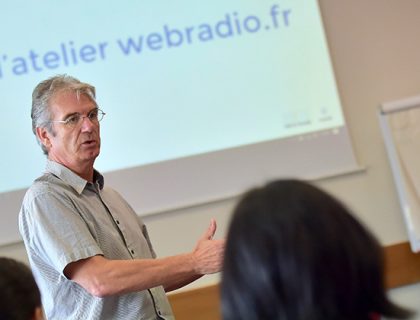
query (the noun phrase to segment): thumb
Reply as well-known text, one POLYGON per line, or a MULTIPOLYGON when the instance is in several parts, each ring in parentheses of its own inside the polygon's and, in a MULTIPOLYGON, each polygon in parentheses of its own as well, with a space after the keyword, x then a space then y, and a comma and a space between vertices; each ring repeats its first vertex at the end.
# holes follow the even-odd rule
POLYGON ((215 219, 212 218, 208 227, 204 234, 202 235, 201 239, 204 240, 211 240, 216 232, 217 226, 215 219))

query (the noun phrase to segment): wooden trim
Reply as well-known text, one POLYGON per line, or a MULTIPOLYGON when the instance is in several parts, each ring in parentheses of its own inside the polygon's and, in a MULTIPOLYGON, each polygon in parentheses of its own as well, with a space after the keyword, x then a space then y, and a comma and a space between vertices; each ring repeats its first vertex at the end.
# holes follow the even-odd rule
POLYGON ((415 283, 420 282, 420 254, 416 254, 411 251, 410 244, 407 242, 391 245, 384 248, 385 256, 385 281, 387 288, 394 288, 415 283))
POLYGON ((219 286, 217 284, 187 291, 182 291, 178 293, 170 294, 168 296, 170 302, 174 313, 177 320, 221 320, 220 309, 220 303, 219 286))
MULTIPOLYGON (((196 289, 170 294, 168 296, 177 320, 221 320, 220 309, 220 301, 219 284, 196 289)), ((420 282, 420 254, 415 254, 411 251, 410 244, 407 242, 397 244, 388 246, 384 248, 385 260, 385 282, 388 289, 399 287, 420 282)))

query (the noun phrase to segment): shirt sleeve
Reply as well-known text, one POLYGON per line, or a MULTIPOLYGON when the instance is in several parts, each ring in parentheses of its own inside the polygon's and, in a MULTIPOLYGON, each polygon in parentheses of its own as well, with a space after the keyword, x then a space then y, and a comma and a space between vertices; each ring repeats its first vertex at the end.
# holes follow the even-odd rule
POLYGON ((63 273, 64 269, 69 263, 97 255, 101 255, 102 252, 88 228, 86 224, 77 211, 71 201, 64 196, 59 194, 45 192, 38 194, 28 201, 22 209, 20 221, 21 228, 29 246, 49 264, 55 268, 58 272, 63 273))

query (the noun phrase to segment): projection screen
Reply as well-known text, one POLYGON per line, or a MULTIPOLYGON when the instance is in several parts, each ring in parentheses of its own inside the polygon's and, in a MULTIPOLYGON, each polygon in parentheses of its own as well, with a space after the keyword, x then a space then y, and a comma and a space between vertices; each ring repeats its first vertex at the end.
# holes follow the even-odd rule
POLYGON ((0 243, 7 243, 21 240, 17 230, 17 216, 25 189, 44 171, 45 158, 32 133, 30 114, 32 90, 38 82, 57 74, 69 74, 96 87, 98 105, 107 114, 101 124, 102 149, 94 167, 105 174, 106 183, 121 192, 140 216, 235 196, 250 186, 280 177, 317 178, 355 169, 357 164, 346 127, 317 0, 295 0, 169 1, 68 1, 46 0, 42 2, 11 0, 2 2, 4 27, 0 29, 2 44, 0 51, 0 103, 3 116, 0 138, 3 150, 1 159, 0 206, 2 217, 0 243))

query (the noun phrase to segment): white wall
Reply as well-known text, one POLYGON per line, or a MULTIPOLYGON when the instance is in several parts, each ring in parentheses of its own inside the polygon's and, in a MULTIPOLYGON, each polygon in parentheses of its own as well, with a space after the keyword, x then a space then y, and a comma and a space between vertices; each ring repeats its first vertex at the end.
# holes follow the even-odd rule
MULTIPOLYGON (((420 94, 420 39, 418 35, 420 28, 420 1, 414 0, 395 1, 375 0, 320 0, 320 4, 345 114, 359 162, 367 169, 358 173, 317 181, 319 185, 343 200, 376 235, 384 245, 407 241, 407 236, 378 122, 377 109, 380 103, 420 94)), ((200 234, 204 231, 211 217, 215 217, 219 225, 218 236, 224 236, 235 199, 228 199, 199 206, 151 216, 145 218, 156 250, 159 256, 163 256, 191 250, 200 234)), ((418 300, 420 296, 420 284, 392 290, 392 296, 399 301, 420 311, 418 300)), ((0 247, 0 255, 11 256, 26 262, 26 255, 22 243, 0 247)), ((220 278, 216 275, 203 278, 188 288, 216 282, 220 278)))

